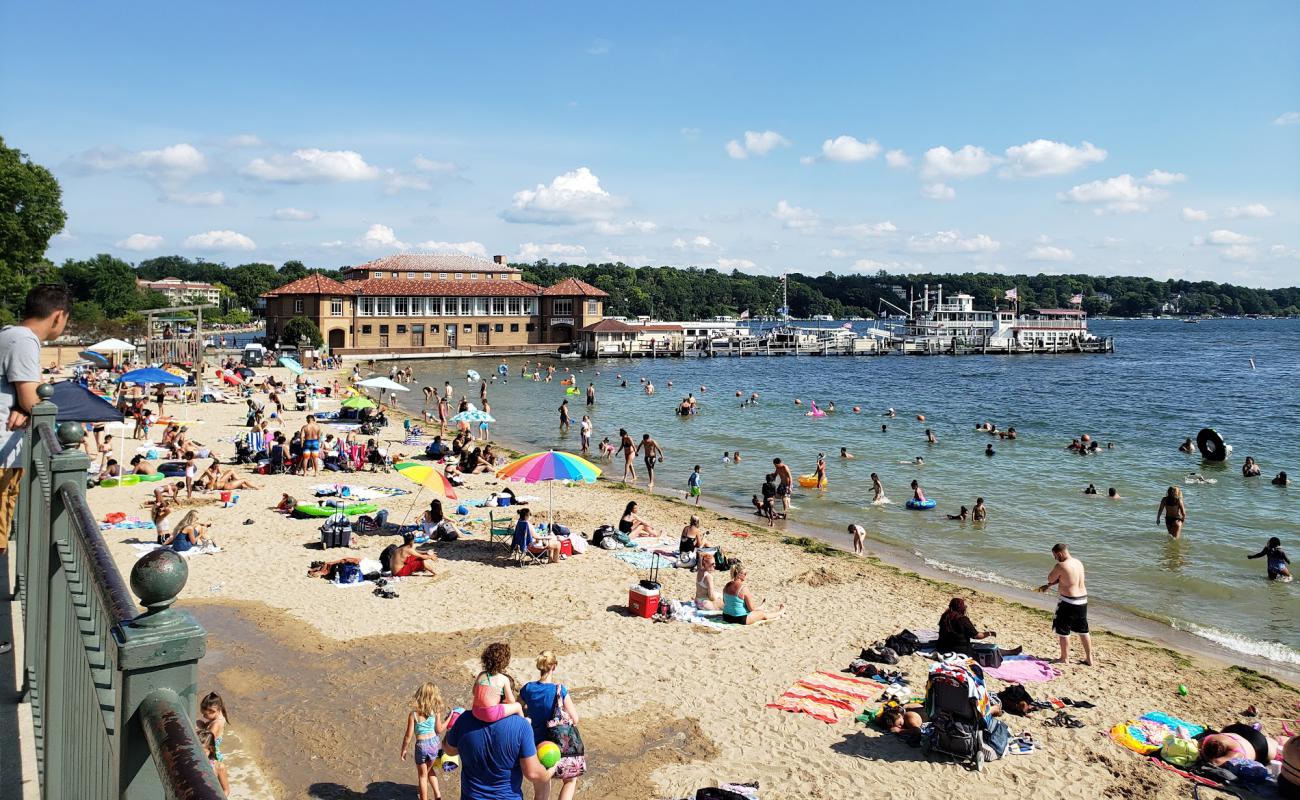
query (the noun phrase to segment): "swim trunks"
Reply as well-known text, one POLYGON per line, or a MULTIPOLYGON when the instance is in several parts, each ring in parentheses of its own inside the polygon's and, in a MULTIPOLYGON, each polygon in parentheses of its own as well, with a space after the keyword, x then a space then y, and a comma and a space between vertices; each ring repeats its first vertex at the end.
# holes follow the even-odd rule
POLYGON ((696 497, 700 496, 701 492, 701 488, 698 486, 691 486, 689 491, 690 497, 696 497))
POLYGON ((437 758, 440 750, 439 740, 436 736, 426 739, 418 739, 415 744, 415 762, 417 765, 431 763, 437 758))
POLYGON ((393 574, 399 577, 404 577, 412 575, 418 570, 423 569, 423 559, 417 556, 408 556, 402 565, 393 574))
POLYGON ((319 452, 321 448, 320 441, 317 439, 307 439, 303 441, 303 452, 319 452))
POLYGON ((1089 627, 1087 617, 1087 602, 1077 604, 1062 600, 1058 604, 1053 622, 1053 630, 1059 636, 1068 636, 1072 633, 1083 634, 1089 633, 1089 627))

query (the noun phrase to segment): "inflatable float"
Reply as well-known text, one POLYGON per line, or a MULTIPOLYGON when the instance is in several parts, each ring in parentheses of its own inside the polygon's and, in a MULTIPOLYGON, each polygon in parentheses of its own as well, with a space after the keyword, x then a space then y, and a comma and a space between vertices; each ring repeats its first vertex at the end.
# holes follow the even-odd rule
POLYGON ((158 467, 158 473, 168 477, 184 477, 185 470, 185 466, 184 462, 173 461, 161 463, 158 467))
POLYGON ((806 413, 806 416, 813 417, 826 417, 826 412, 818 407, 815 401, 810 401, 810 411, 806 413))
POLYGON ((1226 460, 1230 448, 1223 439, 1214 429, 1204 428, 1197 434, 1197 446, 1203 458, 1207 460, 1221 462, 1226 460))
POLYGON ((154 473, 137 475, 139 482, 155 482, 164 480, 166 476, 158 471, 154 473))
POLYGON ((301 515, 315 517, 328 517, 340 511, 349 516, 378 512, 378 506, 373 503, 363 502, 346 505, 341 509, 336 506, 325 506, 312 503, 301 503, 295 506, 294 513, 301 515))
POLYGON ((923 501, 919 501, 915 499, 909 499, 905 504, 905 508, 912 510, 926 510, 935 508, 938 503, 932 499, 927 499, 923 501))
POLYGON ((818 480, 816 476, 810 474, 808 475, 802 475, 798 476, 798 482, 801 487, 806 488, 818 488, 818 480))

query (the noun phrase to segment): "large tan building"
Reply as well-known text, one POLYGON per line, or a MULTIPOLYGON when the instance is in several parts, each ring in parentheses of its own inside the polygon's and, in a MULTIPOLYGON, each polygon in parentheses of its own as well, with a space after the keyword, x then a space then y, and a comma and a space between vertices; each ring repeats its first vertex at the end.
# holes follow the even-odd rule
POLYGON ((137 286, 142 289, 160 292, 167 297, 170 305, 175 306, 197 301, 212 304, 220 303, 220 290, 212 284, 200 282, 191 282, 172 277, 167 277, 156 281, 137 279, 137 286))
POLYGON ((491 261, 464 256, 400 254, 346 269, 341 282, 316 273, 266 293, 267 339, 276 340, 287 320, 303 315, 318 325, 330 352, 341 356, 414 355, 464 350, 507 351, 576 344, 579 329, 602 318, 606 293, 573 277, 545 289, 522 280, 522 272, 507 265, 501 255, 491 261))

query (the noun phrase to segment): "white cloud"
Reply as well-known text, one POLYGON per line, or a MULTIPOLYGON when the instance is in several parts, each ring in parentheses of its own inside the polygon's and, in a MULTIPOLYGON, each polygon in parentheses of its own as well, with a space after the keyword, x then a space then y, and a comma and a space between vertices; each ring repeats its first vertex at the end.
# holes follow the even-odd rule
POLYGON ((1108 179, 1099 180, 1075 186, 1066 192, 1058 193, 1058 198, 1064 202, 1099 205, 1097 212, 1129 213, 1145 211, 1149 209, 1151 203, 1162 199, 1167 196, 1165 192, 1142 183, 1129 174, 1125 174, 1108 179))
POLYGON ((455 162, 429 159, 421 155, 418 155, 411 160, 412 165, 419 171, 443 175, 454 175, 460 171, 460 167, 455 162))
POLYGON ((445 254, 450 253, 459 254, 486 259, 488 255, 485 245, 477 241, 452 242, 435 241, 431 240, 415 244, 415 249, 427 252, 445 254))
POLYGON ((861 141, 850 135, 842 135, 832 139, 828 139, 823 142, 819 158, 829 161, 840 162, 858 162, 873 159, 880 153, 881 147, 874 139, 870 139, 865 142, 861 141))
POLYGON ((941 182, 922 185, 921 195, 927 199, 940 200, 950 200, 955 198, 956 193, 953 188, 941 182))
POLYGON ((408 250, 408 245, 397 238, 393 229, 387 225, 377 223, 371 224, 357 243, 361 247, 374 250, 382 249, 408 250))
POLYGON ((155 250, 161 247, 165 242, 164 237, 157 235, 152 235, 139 233, 135 233, 115 243, 117 247, 133 251, 142 251, 155 250))
POLYGON ((821 252, 821 256, 836 259, 842 259, 851 258, 856 254, 852 251, 835 248, 831 248, 830 250, 821 252))
POLYGON ((1052 245, 1042 244, 1031 249, 1027 255, 1028 260, 1033 261, 1060 262, 1070 261, 1074 259, 1074 253, 1069 249, 1052 245))
POLYGON ((735 139, 728 141, 725 146, 726 153, 733 159, 747 159, 750 155, 761 156, 765 155, 778 147, 790 147, 790 141, 778 133, 769 130, 761 132, 749 131, 744 132, 743 143, 735 139))
POLYGON ((539 184, 533 189, 522 190, 514 194, 511 208, 504 213, 504 218, 511 222, 529 222, 547 224, 569 224, 607 218, 623 203, 600 186, 599 178, 585 166, 555 177, 549 185, 539 184))
POLYGON ((1067 174, 1094 163, 1104 161, 1108 152, 1085 140, 1079 148, 1063 142, 1039 139, 1009 148, 1005 151, 1007 167, 1002 171, 1003 177, 1035 177, 1067 174))
POLYGON ((1184 207, 1181 212, 1181 217, 1184 221, 1191 222, 1203 222, 1210 220, 1210 215, 1208 211, 1195 209, 1188 207, 1184 207))
POLYGON ((675 249, 682 250, 691 249, 697 251, 705 251, 718 249, 718 245, 706 235, 696 235, 689 240, 679 237, 674 239, 672 245, 675 249))
POLYGON ((1141 181, 1147 185, 1160 186, 1165 186, 1186 181, 1187 177, 1185 174, 1168 172, 1157 169, 1152 169, 1141 181))
POLYGON ((222 142, 225 146, 232 149, 245 148, 255 148, 265 146, 265 142, 255 135, 251 134, 241 134, 229 137, 222 142))
POLYGON ((923 157, 922 174, 930 178, 940 177, 963 178, 971 177, 986 173, 997 163, 998 159, 980 147, 968 144, 955 152, 944 146, 935 147, 926 151, 923 157))
POLYGON ((890 168, 903 169, 907 168, 911 165, 912 159, 902 149, 894 149, 885 153, 885 162, 890 168))
POLYGON ((276 220, 283 221, 304 222, 314 220, 318 218, 318 214, 314 211, 301 209, 293 207, 275 209, 271 217, 276 220))
POLYGON ((1230 218, 1238 218, 1242 217, 1257 218, 1266 218, 1275 216, 1275 212, 1262 203, 1256 203, 1238 207, 1231 207, 1226 210, 1225 215, 1230 218))
POLYGON ((1274 244, 1269 249, 1269 255, 1273 258, 1288 258, 1300 260, 1300 250, 1294 249, 1281 244, 1274 244))
POLYGON ((718 258, 716 262, 718 268, 724 270, 747 270, 755 268, 756 264, 752 260, 741 258, 718 258))
POLYGON ((376 179, 382 173, 379 169, 367 163, 358 152, 347 150, 328 151, 315 148, 297 149, 289 154, 277 154, 264 158, 255 158, 246 165, 242 171, 245 175, 265 181, 284 183, 334 182, 366 181, 376 179))
POLYGON ((220 191, 212 191, 208 192, 172 192, 165 195, 165 200, 182 205, 215 207, 224 205, 226 201, 224 193, 220 191))
POLYGON ((659 227, 655 222, 643 220, 630 220, 618 223, 601 220, 597 220, 593 229, 600 234, 615 236, 642 233, 652 233, 659 227))
POLYGON ((1216 229, 1211 231, 1205 236, 1197 236, 1193 238, 1192 244, 1198 246, 1206 245, 1217 246, 1224 246, 1243 245, 1258 241, 1255 238, 1226 229, 1216 229))
POLYGON ((1282 114, 1273 120, 1273 125, 1283 126, 1296 124, 1300 123, 1300 112, 1294 111, 1290 111, 1282 114))
POLYGON ((96 149, 83 153, 74 160, 77 166, 84 170, 93 172, 122 171, 137 172, 158 180, 178 181, 190 178, 207 170, 208 166, 206 158, 199 150, 187 143, 179 143, 156 150, 128 151, 113 147, 96 149))
POLYGON ((780 200, 771 215, 782 223, 784 227, 792 229, 805 229, 814 227, 819 224, 819 217, 813 210, 790 205, 786 200, 780 200))
POLYGON ((586 258, 587 254, 586 248, 580 245, 556 243, 540 244, 529 242, 521 245, 514 260, 523 262, 534 261, 544 258, 586 258))
POLYGON ((1219 254, 1223 260, 1235 262, 1252 262, 1256 260, 1258 256, 1256 249, 1249 245, 1231 245, 1222 249, 1219 254))
POLYGON ((853 268, 858 271, 867 272, 878 272, 882 270, 888 270, 890 266, 889 263, 867 258, 856 260, 853 264, 853 268))
POLYGON ((833 233, 842 234, 857 238, 875 238, 890 235, 897 232, 897 226, 889 220, 877 223, 861 223, 837 226, 833 229, 833 233))
POLYGON ((221 250, 240 250, 249 251, 256 248, 255 242, 247 236, 231 230, 212 230, 207 232, 192 235, 183 240, 183 246, 187 248, 216 251, 221 250))
POLYGON ((1001 243, 982 233, 970 238, 963 238, 958 230, 948 230, 926 235, 909 237, 907 245, 912 252, 935 253, 992 252, 1000 249, 1001 243))
POLYGON ((432 188, 432 181, 428 176, 424 175, 405 173, 390 169, 385 171, 385 194, 394 195, 406 190, 421 191, 426 191, 432 188))

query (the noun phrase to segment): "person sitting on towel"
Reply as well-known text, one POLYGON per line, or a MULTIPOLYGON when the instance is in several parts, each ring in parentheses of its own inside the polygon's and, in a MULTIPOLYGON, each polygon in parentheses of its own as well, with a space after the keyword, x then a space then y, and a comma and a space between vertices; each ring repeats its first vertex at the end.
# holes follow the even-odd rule
MULTIPOLYGON (((936 649, 938 653, 958 653, 972 655, 972 640, 996 637, 996 632, 991 630, 979 631, 967 615, 967 602, 961 598, 952 598, 947 609, 940 618, 938 628, 938 638, 936 649)), ((1003 656, 1019 655, 1022 651, 1021 646, 1010 650, 999 648, 1003 656)))

